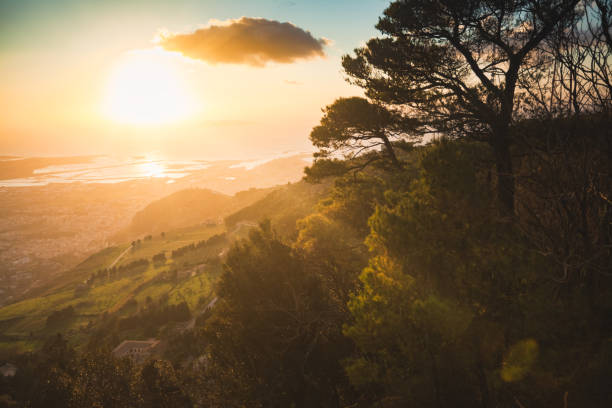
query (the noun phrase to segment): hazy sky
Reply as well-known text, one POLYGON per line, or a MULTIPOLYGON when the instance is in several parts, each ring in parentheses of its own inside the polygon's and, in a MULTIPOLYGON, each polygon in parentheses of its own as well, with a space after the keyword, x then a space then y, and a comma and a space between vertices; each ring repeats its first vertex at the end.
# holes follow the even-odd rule
POLYGON ((303 150, 309 148, 308 135, 321 116, 321 108, 340 96, 359 94, 361 90, 348 86, 341 71, 340 57, 376 34, 374 26, 387 4, 385 0, 305 0, 223 1, 201 0, 0 0, 0 154, 41 155, 66 155, 98 153, 132 154, 154 151, 166 156, 201 157, 253 157, 286 150, 303 150))

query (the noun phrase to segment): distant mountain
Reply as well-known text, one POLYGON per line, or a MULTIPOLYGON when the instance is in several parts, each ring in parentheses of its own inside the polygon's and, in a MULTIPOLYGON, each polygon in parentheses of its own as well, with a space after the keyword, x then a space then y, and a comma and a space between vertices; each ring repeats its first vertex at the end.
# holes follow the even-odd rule
POLYGON ((129 239, 142 235, 155 234, 175 229, 197 225, 220 223, 224 216, 249 205, 264 197, 271 192, 274 188, 262 189, 252 189, 240 192, 232 196, 205 189, 191 188, 176 192, 158 200, 152 202, 143 209, 135 214, 129 227, 119 236, 129 239))
POLYGON ((130 231, 136 234, 156 233, 186 226, 199 224, 209 221, 216 222, 220 212, 229 205, 231 200, 230 196, 205 189, 185 189, 151 203, 133 217, 130 227, 130 231))

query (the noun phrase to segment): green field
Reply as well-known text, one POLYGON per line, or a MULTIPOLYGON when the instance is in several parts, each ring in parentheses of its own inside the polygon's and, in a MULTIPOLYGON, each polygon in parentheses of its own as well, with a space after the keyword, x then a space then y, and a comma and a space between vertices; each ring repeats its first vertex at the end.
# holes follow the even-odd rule
POLYGON ((166 252, 167 257, 171 251, 187 245, 191 243, 205 240, 216 234, 224 232, 226 228, 222 225, 214 225, 212 226, 202 226, 186 228, 168 232, 163 237, 159 234, 154 236, 149 240, 141 240, 141 243, 135 248, 127 253, 117 264, 117 266, 124 265, 134 260, 144 258, 149 259, 161 252, 166 252))
POLYGON ((0 308, 0 353, 32 350, 40 347, 46 337, 57 332, 63 332, 74 345, 86 342, 89 325, 105 312, 122 316, 135 313, 140 305, 144 305, 148 299, 157 300, 164 297, 171 306, 185 301, 192 311, 198 309, 198 302, 210 297, 220 269, 219 265, 200 267, 197 274, 183 271, 178 279, 168 279, 168 271, 192 270, 186 259, 201 265, 202 259, 220 251, 217 245, 212 248, 201 248, 183 257, 179 264, 170 258, 171 251, 190 244, 204 241, 214 235, 224 232, 224 225, 215 225, 181 229, 152 237, 134 249, 126 252, 114 266, 119 267, 124 266, 137 259, 151 259, 156 253, 165 252, 168 259, 164 265, 155 265, 150 261, 148 268, 134 275, 118 276, 113 279, 106 278, 96 279, 83 293, 75 290, 92 275, 110 266, 130 245, 126 244, 105 249, 91 256, 72 270, 60 276, 49 286, 40 289, 30 298, 0 308), (73 306, 75 315, 59 326, 49 326, 46 319, 51 313, 73 306))

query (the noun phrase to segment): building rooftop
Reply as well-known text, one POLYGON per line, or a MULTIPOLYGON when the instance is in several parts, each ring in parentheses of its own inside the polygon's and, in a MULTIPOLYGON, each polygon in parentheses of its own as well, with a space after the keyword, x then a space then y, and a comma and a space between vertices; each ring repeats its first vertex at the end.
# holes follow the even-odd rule
POLYGON ((153 349, 159 344, 159 340, 155 339, 150 339, 144 341, 126 340, 119 344, 116 348, 112 350, 112 354, 118 357, 122 357, 135 352, 138 353, 149 352, 153 349))
POLYGON ((0 366, 0 375, 4 376, 5 377, 11 377, 15 375, 17 371, 17 367, 14 365, 9 363, 3 364, 5 365, 0 366))

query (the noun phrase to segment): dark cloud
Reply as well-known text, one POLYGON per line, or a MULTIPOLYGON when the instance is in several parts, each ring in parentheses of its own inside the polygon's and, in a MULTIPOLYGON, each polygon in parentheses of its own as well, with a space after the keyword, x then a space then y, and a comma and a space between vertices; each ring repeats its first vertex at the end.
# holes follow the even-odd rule
POLYGON ((188 57, 212 63, 221 63, 244 64, 255 66, 262 66, 269 62, 286 63, 291 63, 298 59, 305 59, 325 56, 323 47, 330 42, 323 38, 317 39, 309 32, 287 22, 283 23, 276 21, 259 18, 243 17, 239 19, 222 22, 214 22, 206 28, 199 29, 192 33, 182 34, 162 34, 159 40, 159 44, 168 51, 177 51, 188 57))

